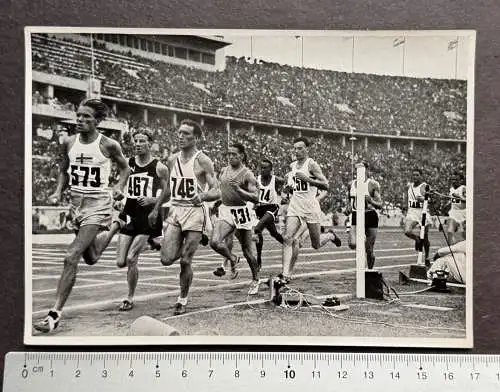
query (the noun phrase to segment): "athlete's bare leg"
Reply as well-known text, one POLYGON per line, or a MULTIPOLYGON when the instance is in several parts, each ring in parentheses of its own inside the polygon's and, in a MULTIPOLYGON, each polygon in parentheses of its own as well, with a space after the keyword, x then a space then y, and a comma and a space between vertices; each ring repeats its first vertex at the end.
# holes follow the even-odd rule
POLYGON ((120 230, 121 226, 118 222, 114 221, 111 226, 110 230, 106 230, 99 232, 94 240, 84 252, 83 257, 86 264, 90 265, 94 265, 98 261, 102 254, 109 244, 113 238, 120 230))
POLYGON ((180 299, 187 299, 189 292, 190 287, 193 279, 192 262, 193 257, 199 245, 200 239, 201 241, 202 232, 198 231, 185 231, 184 234, 185 240, 181 250, 180 264, 181 268, 180 277, 180 299))
POLYGON ((234 232, 235 228, 234 226, 223 220, 218 220, 215 224, 213 231, 211 240, 210 244, 213 250, 222 255, 226 259, 230 260, 233 266, 237 261, 237 256, 233 254, 230 250, 227 245, 226 239, 234 232))
POLYGON ((311 241, 311 245, 314 249, 318 249, 324 246, 329 242, 332 242, 336 240, 336 235, 331 231, 321 234, 321 227, 320 223, 309 223, 307 224, 311 241))
POLYGON ((368 228, 364 231, 366 231, 366 240, 365 245, 366 255, 367 265, 368 269, 373 269, 375 261, 374 248, 375 243, 378 231, 378 229, 376 228, 368 228))
POLYGON ((257 259, 259 267, 261 266, 262 262, 261 258, 263 246, 263 237, 262 232, 265 227, 268 230, 271 236, 275 239, 281 244, 283 244, 283 238, 281 234, 277 230, 274 216, 270 213, 266 212, 262 218, 258 222, 253 231, 257 234, 257 241, 256 245, 257 253, 257 259))
POLYGON ((181 253, 183 241, 183 236, 180 227, 167 222, 167 227, 165 228, 164 237, 162 245, 160 254, 161 258, 161 263, 165 266, 170 266, 177 260, 181 257, 181 253))
POLYGON ((455 236, 455 232, 456 234, 459 225, 458 224, 453 218, 449 218, 448 220, 447 227, 447 234, 450 245, 454 244, 457 242, 455 236))
POLYGON ((414 233, 413 231, 419 224, 420 223, 416 221, 406 220, 405 223, 404 234, 409 238, 417 242, 420 240, 420 236, 414 233))
POLYGON ((64 265, 62 274, 57 287, 54 309, 58 311, 62 310, 71 292, 76 280, 77 270, 79 261, 85 251, 95 239, 101 227, 98 225, 85 225, 80 228, 76 237, 68 249, 64 259, 64 265))
POLYGON ((255 257, 255 244, 252 238, 252 230, 237 230, 237 237, 241 245, 242 250, 243 254, 247 261, 251 270, 253 280, 259 280, 259 271, 260 269, 258 265, 257 260, 255 257))
MULTIPOLYGON (((294 240, 297 244, 295 246, 298 246, 298 242, 296 237, 301 227, 301 222, 299 218, 295 216, 287 216, 285 223, 285 233, 283 237, 282 260, 282 274, 285 280, 290 279, 291 277, 293 259, 294 255, 294 240)), ((298 258, 298 251, 296 251, 297 255, 298 258)))
POLYGON ((119 268, 123 268, 126 264, 128 268, 127 272, 128 294, 127 301, 128 299, 128 304, 123 303, 120 309, 123 310, 129 310, 133 304, 133 300, 139 277, 138 265, 138 259, 140 254, 146 247, 149 236, 142 234, 133 237, 121 234, 119 240, 119 248, 125 248, 117 253, 121 256, 117 260, 117 264, 119 268))

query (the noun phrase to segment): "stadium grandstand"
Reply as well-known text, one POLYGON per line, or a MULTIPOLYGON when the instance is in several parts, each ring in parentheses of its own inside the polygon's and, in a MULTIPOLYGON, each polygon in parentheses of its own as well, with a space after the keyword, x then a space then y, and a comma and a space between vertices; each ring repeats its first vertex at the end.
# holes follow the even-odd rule
MULTIPOLYGON (((448 193, 450 175, 460 167, 465 174, 467 82, 462 80, 403 77, 329 71, 226 56, 223 51, 230 43, 219 37, 97 34, 31 34, 33 139, 32 156, 33 206, 44 206, 57 181, 57 169, 54 160, 60 138, 73 132, 76 105, 89 93, 97 95, 113 109, 110 117, 101 124, 102 131, 121 140, 126 154, 131 152, 131 129, 146 126, 155 134, 154 152, 165 159, 174 147, 175 127, 184 118, 193 118, 204 126, 205 133, 202 147, 214 161, 217 171, 225 164, 225 152, 228 140, 240 141, 247 147, 250 159, 249 166, 257 172, 259 157, 266 156, 275 162, 277 174, 284 175, 291 160, 292 140, 299 135, 310 136, 314 143, 311 153, 319 162, 330 181, 331 191, 323 203, 323 210, 340 218, 347 202, 346 186, 353 176, 353 163, 364 157, 370 161, 374 178, 383 184, 385 207, 382 213, 389 217, 402 215, 407 184, 414 166, 422 166, 425 180, 441 193, 448 193)), ((444 201, 432 200, 432 213, 444 214, 444 201)))

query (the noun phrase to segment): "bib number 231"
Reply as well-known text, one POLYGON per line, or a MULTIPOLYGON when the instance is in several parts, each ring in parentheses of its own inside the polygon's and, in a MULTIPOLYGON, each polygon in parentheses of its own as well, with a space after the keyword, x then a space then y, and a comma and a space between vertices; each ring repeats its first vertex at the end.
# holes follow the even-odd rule
POLYGON ((246 208, 231 209, 231 212, 233 216, 235 222, 240 224, 244 224, 251 221, 250 216, 248 210, 248 208, 244 207, 246 208))

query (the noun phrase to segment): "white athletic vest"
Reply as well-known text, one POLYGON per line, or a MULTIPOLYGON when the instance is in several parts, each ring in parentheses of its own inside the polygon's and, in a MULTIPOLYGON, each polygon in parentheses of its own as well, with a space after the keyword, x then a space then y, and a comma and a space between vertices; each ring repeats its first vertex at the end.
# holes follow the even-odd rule
POLYGON ((95 141, 89 144, 83 144, 80 140, 80 134, 78 134, 73 145, 68 152, 69 163, 68 172, 71 191, 77 191, 83 193, 105 193, 109 192, 109 180, 111 169, 111 160, 102 153, 100 148, 100 144, 103 134, 99 134, 95 141))
MULTIPOLYGON (((356 188, 357 180, 354 180, 351 185, 349 196, 352 211, 356 211, 356 188)), ((375 182, 375 183, 377 182, 371 179, 367 179, 366 181, 366 185, 369 192, 369 187, 370 183, 375 182)), ((370 210, 374 209, 374 207, 365 202, 365 210, 370 210)))
POLYGON ((424 195, 422 194, 420 189, 425 188, 426 184, 424 183, 421 184, 416 187, 413 186, 413 183, 410 183, 408 187, 408 207, 411 208, 423 208, 423 201, 416 200, 418 199, 416 198, 424 195))
POLYGON ((199 184, 194 171, 194 163, 196 158, 201 152, 201 150, 194 154, 194 155, 187 163, 182 163, 180 157, 180 152, 173 162, 173 165, 170 174, 170 178, 171 196, 172 206, 178 205, 187 206, 193 206, 192 199, 202 191, 200 184, 199 184))
POLYGON ((261 176, 259 175, 257 179, 259 187, 259 203, 264 204, 278 204, 278 195, 276 191, 275 180, 276 182, 276 178, 273 174, 269 183, 266 187, 261 183, 261 176))
POLYGON ((311 174, 309 170, 309 165, 314 161, 310 158, 307 158, 303 165, 299 169, 297 160, 291 163, 291 172, 289 178, 289 185, 293 187, 293 194, 290 200, 290 208, 299 207, 297 208, 303 211, 308 211, 314 209, 314 206, 318 203, 316 198, 317 192, 317 187, 310 184, 310 183, 301 181, 294 175, 298 172, 302 172, 311 178, 311 174))
POLYGON ((459 209, 463 209, 462 210, 466 208, 466 202, 454 197, 453 198, 453 194, 458 194, 462 196, 463 197, 465 193, 465 189, 466 189, 465 185, 462 185, 456 188, 450 187, 450 191, 449 193, 452 198, 451 201, 451 209, 455 210, 459 209))

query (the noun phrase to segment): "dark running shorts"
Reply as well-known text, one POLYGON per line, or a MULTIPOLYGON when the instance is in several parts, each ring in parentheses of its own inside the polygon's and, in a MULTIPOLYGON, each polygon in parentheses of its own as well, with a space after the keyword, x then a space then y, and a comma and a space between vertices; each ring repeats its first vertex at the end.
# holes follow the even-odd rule
MULTIPOLYGON (((378 213, 374 210, 367 210, 369 211, 365 211, 365 229, 368 228, 378 228, 379 220, 378 213)), ((356 213, 352 213, 351 216, 351 224, 352 226, 356 226, 356 213)))
POLYGON ((255 210, 256 214, 256 215, 259 220, 263 218, 266 213, 267 212, 271 212, 276 219, 279 209, 279 205, 275 204, 271 204, 265 205, 266 204, 262 205, 258 205, 255 210))
POLYGON ((155 225, 152 228, 149 224, 147 215, 141 215, 136 217, 124 216, 123 217, 124 213, 120 218, 125 218, 126 222, 125 226, 121 229, 120 233, 126 235, 134 237, 141 234, 148 235, 153 238, 158 237, 162 235, 162 230, 163 224, 162 219, 160 214, 159 214, 155 225))

